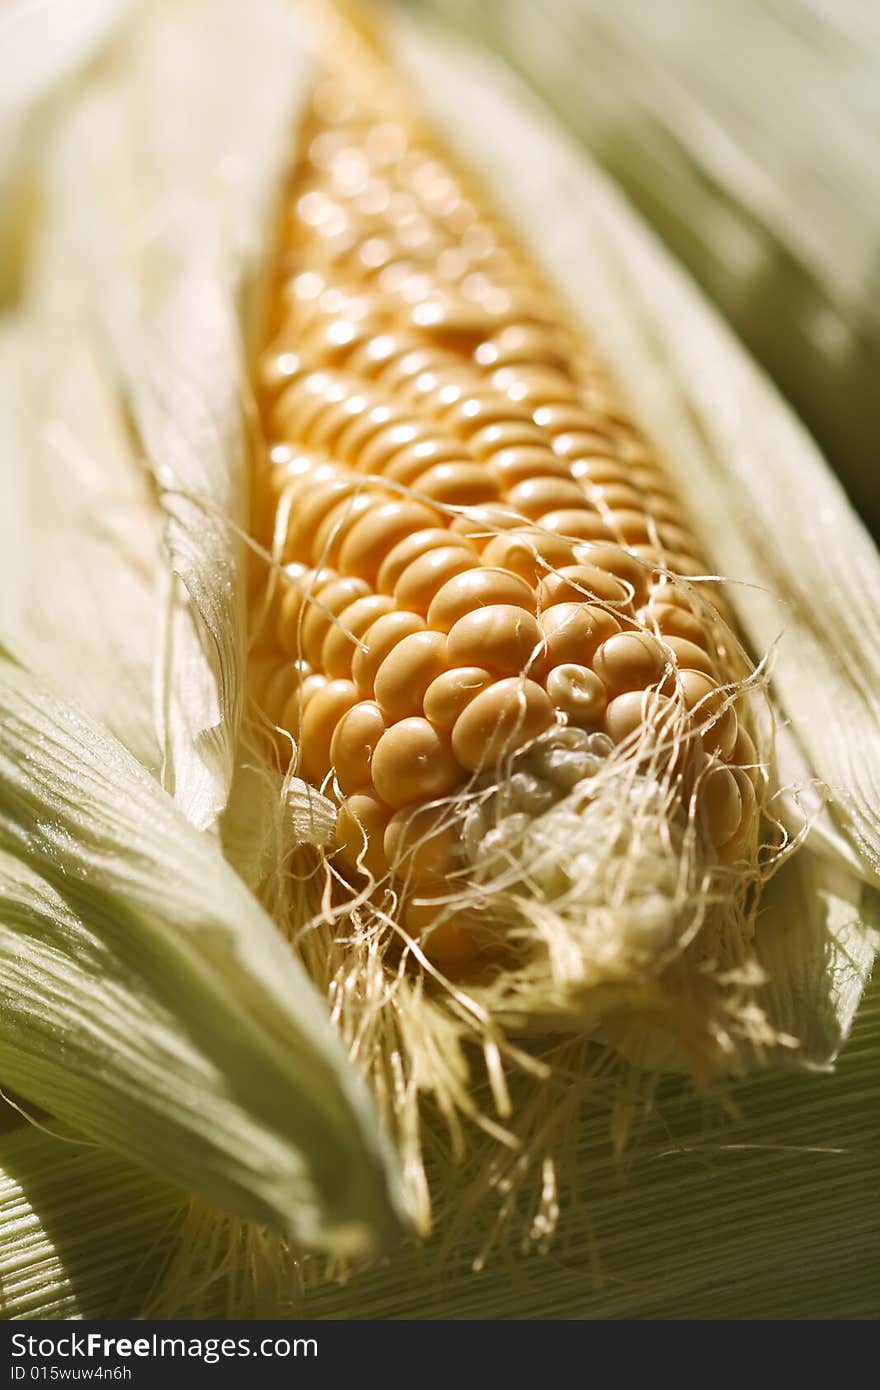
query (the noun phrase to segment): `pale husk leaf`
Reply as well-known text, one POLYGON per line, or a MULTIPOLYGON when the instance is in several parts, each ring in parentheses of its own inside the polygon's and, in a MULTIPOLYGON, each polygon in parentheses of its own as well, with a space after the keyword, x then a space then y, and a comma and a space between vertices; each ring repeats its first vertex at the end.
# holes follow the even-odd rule
POLYGON ((316 1245, 364 1247, 384 1242, 398 1226, 400 1209, 393 1161, 376 1127, 370 1105, 334 1039, 320 1001, 273 925, 211 842, 192 828, 153 779, 108 734, 9 662, 0 671, 0 711, 5 732, 0 755, 0 867, 4 967, 0 1036, 3 1077, 13 1089, 91 1138, 149 1166, 184 1189, 316 1245))
POLYGON ((125 399, 161 497, 170 570, 177 579, 167 585, 163 660, 157 671, 157 706, 164 757, 164 780, 192 823, 213 826, 226 801, 233 772, 243 654, 241 542, 246 515, 245 470, 249 446, 243 411, 240 322, 267 227, 286 140, 305 68, 282 0, 262 0, 252 6, 191 0, 145 7, 104 70, 69 111, 48 160, 51 216, 63 226, 106 343, 106 367, 125 399))

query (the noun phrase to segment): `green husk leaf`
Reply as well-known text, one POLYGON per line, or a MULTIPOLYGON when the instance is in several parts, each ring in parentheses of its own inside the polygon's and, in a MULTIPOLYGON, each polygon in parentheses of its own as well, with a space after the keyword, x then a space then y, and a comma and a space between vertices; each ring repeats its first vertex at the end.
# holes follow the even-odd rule
POLYGON ((386 1243, 402 1222, 395 1166, 375 1123, 373 1111, 333 1036, 320 1001, 274 926, 210 840, 191 828, 156 782, 109 735, 16 666, 4 660, 0 670, 0 950, 4 962, 0 995, 0 1070, 8 1086, 90 1138, 148 1166, 177 1186, 254 1220, 271 1223, 308 1245, 357 1249, 386 1243))

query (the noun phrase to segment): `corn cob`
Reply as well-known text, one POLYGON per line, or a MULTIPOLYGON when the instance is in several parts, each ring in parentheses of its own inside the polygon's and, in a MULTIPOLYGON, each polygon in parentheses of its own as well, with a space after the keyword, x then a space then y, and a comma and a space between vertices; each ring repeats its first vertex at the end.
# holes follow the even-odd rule
POLYGON ((680 848, 688 836, 701 865, 722 871, 756 863, 763 782, 743 680, 749 672, 716 590, 710 603, 690 580, 708 569, 679 499, 595 358, 511 235, 442 153, 380 53, 361 34, 341 30, 313 97, 283 210, 269 341, 262 358, 258 388, 269 450, 255 487, 254 531, 276 562, 268 579, 259 567, 254 606, 254 692, 306 780, 329 791, 338 805, 336 863, 354 889, 390 890, 403 901, 402 922, 430 958, 453 972, 499 944, 480 915, 474 885, 511 858, 511 833, 579 788, 594 802, 609 769, 623 786, 652 787, 649 800, 680 848))

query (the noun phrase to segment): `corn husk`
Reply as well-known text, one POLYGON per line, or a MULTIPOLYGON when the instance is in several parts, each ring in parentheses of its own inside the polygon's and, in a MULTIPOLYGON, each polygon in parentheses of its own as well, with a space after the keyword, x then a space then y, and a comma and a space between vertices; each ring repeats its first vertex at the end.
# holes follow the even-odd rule
MULTIPOLYGON (((268 782, 239 731, 243 650, 241 561, 242 489, 250 442, 242 363, 256 269, 266 249, 271 191, 289 154, 284 138, 305 80, 285 6, 265 0, 247 10, 183 0, 149 7, 64 114, 41 167, 48 208, 9 352, 27 379, 48 342, 35 306, 60 327, 72 311, 52 283, 82 288, 75 310, 98 407, 70 421, 71 390, 52 406, 96 470, 94 498, 125 477, 127 524, 148 550, 113 542, 139 622, 121 622, 97 680, 79 675, 79 713, 11 663, 6 669, 18 743, 8 760, 7 872, 19 913, 8 949, 20 953, 28 922, 37 954, 4 1015, 14 1088, 87 1136, 238 1218, 200 1209, 191 1216, 192 1258, 170 1268, 181 1308, 188 1279, 216 1288, 218 1270, 249 1262, 294 1273, 288 1237, 337 1250, 390 1238, 402 1206, 387 1148, 286 943, 241 880, 261 889, 295 848, 308 858, 326 831, 327 807, 298 784, 268 782), (61 1087, 61 1060, 42 1039, 53 969, 72 969, 80 983, 62 1003, 65 1034, 80 1060, 73 1094, 61 1087), (85 1036, 109 978, 120 993, 99 1037, 85 1036), (127 1108, 115 1118, 93 1073, 99 1054, 127 1108), (59 800, 45 749, 64 755, 74 779, 59 800), (66 817, 67 877, 59 888, 55 820, 66 817), (167 1067, 157 1076, 146 1052, 162 1042, 167 1067), (210 1121, 193 1105, 208 1083, 210 1121)), ((880 563, 812 447, 765 383, 608 186, 500 69, 410 28, 399 31, 400 56, 434 106, 434 117, 566 290, 680 477, 720 570, 733 576, 729 597, 759 654, 785 630, 777 665, 800 780, 823 778, 833 788, 836 822, 816 809, 810 843, 778 874, 761 926, 769 1010, 786 1055, 817 1068, 830 1067, 848 1033, 872 958, 869 881, 876 871, 876 681, 880 644, 853 646, 880 563), (820 501, 806 540, 784 521, 764 451, 820 501), (821 541, 825 573, 803 567, 804 552, 821 541), (743 522, 740 540, 727 539, 730 511, 743 522), (828 707, 845 709, 846 725, 828 727, 828 707)), ((439 1009, 416 979, 389 992, 380 971, 364 972, 361 1012, 333 1018, 401 1148, 411 1211, 427 1227, 434 1186, 442 1253, 478 1257, 504 1222, 540 1246, 555 1224, 582 1100, 602 1103, 601 1134, 608 1130, 603 1053, 584 1044, 523 1054, 466 995, 439 1009), (539 1178, 537 1205, 512 1212, 512 1193, 539 1178), (481 1234, 478 1251, 461 1238, 463 1212, 481 1234), (444 1119, 426 1119, 425 1096, 444 1119)), ((83 584, 65 583, 65 627, 92 652, 98 580, 108 563, 69 512, 66 540, 82 556, 83 584)), ((64 669, 55 637, 33 644, 22 615, 41 581, 38 567, 4 616, 3 640, 34 669, 58 677, 64 669)), ((78 1224, 75 1204, 40 1207, 41 1150, 22 1144, 13 1201, 30 1204, 35 1220, 78 1224)), ((329 985, 339 947, 314 932, 297 942, 317 982, 329 985)), ((40 436, 41 405, 19 394, 17 440, 40 436)), ((286 898, 281 930, 299 937, 310 903, 291 919, 286 898)), ((638 1084, 623 1103, 629 1130, 646 1094, 638 1084)), ((258 1304, 290 1304, 283 1276, 258 1304)), ((682 1129, 694 1140, 696 1112, 683 1101, 682 1129)), ((163 1305, 135 1281, 132 1304, 163 1305)), ((22 453, 11 437, 4 457, 14 475, 22 453)), ((67 1265, 52 1275, 66 1299, 67 1265)), ((334 1316, 334 1293, 314 1305, 334 1316)), ((645 1188, 646 1205, 669 1201, 645 1188)))

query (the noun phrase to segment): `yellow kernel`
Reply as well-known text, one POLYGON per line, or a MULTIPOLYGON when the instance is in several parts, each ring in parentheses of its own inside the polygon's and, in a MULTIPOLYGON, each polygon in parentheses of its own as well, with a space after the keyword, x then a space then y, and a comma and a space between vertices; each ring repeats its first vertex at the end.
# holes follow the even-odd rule
POLYGON ((580 542, 585 541, 595 541, 613 538, 608 524, 595 511, 589 510, 585 504, 583 510, 571 508, 555 510, 545 513, 538 518, 538 524, 547 530, 580 542))
POLYGON ((616 633, 605 641, 595 654, 592 664, 594 669, 609 691, 615 694, 642 689, 658 681, 666 668, 667 660, 662 644, 649 633, 628 631, 616 633))
POLYGON ((337 564, 339 553, 346 538, 358 521, 370 516, 381 499, 374 493, 365 490, 344 498, 323 517, 314 534, 311 545, 310 554, 313 564, 337 564))
POLYGON ((738 782, 731 769, 722 764, 711 768, 697 786, 697 799, 700 816, 707 833, 718 848, 730 840, 739 828, 742 816, 743 805, 738 782))
POLYGON ((484 564, 511 570, 533 587, 540 578, 557 567, 566 565, 572 559, 572 544, 561 537, 530 529, 517 528, 505 531, 489 540, 481 554, 484 564))
POLYGON ((311 665, 321 668, 323 644, 336 616, 357 600, 369 594, 369 588, 363 580, 345 577, 335 579, 314 589, 311 595, 306 595, 307 601, 299 629, 300 652, 311 665))
POLYGON ((517 677, 512 677, 496 681, 472 699, 456 721, 452 733, 452 749, 459 764, 473 772, 494 766, 549 727, 554 721, 553 706, 545 690, 534 681, 517 677))
POLYGON ((347 574, 360 576, 371 581, 376 577, 386 556, 398 543, 415 533, 437 526, 440 520, 438 513, 415 501, 399 499, 379 503, 358 520, 348 533, 339 551, 339 567, 347 574))
POLYGON ((394 590, 394 598, 399 607, 425 615, 435 595, 450 578, 467 570, 477 567, 479 562, 471 550, 460 545, 452 544, 427 551, 411 562, 399 577, 394 590))
POLYGON ((389 480, 408 487, 413 486, 416 480, 433 464, 462 462, 462 447, 459 441, 432 436, 401 449, 390 458, 383 470, 383 475, 389 480))
POLYGON ((461 779, 461 768, 456 761, 449 744, 425 718, 413 717, 400 720, 384 733, 373 754, 372 767, 373 783, 380 798, 395 809, 417 802, 423 802, 448 795, 461 779))
POLYGON ((675 655, 677 664, 680 669, 692 669, 713 677, 716 675, 716 666, 712 659, 703 648, 686 639, 675 636, 668 636, 664 634, 665 642, 675 655))
POLYGON ((759 819, 757 812, 757 800, 754 785, 744 769, 735 766, 728 769, 736 780, 741 802, 741 812, 739 825, 733 834, 720 848, 718 854, 719 860, 725 864, 732 864, 743 858, 749 857, 754 851, 759 819))
POLYGON ((371 701, 361 701, 346 712, 339 721, 332 736, 330 747, 330 760, 338 783, 343 792, 353 792, 369 783, 371 762, 374 749, 387 725, 378 704, 371 701))
POLYGON ((651 542, 654 532, 644 511, 640 510, 614 508, 609 510, 608 517, 608 523, 617 539, 628 545, 632 545, 651 542))
POLYGON ((274 604, 276 611, 275 634, 278 644, 287 655, 298 658, 300 647, 300 622, 302 613, 309 595, 338 576, 334 570, 315 571, 298 564, 286 565, 278 578, 274 598, 274 604))
MULTIPOLYGON (((299 738, 304 711, 312 697, 328 683, 326 676, 316 673, 311 673, 303 678, 290 692, 277 722, 280 727, 290 733, 295 740, 299 738)), ((272 718, 269 704, 265 703, 264 710, 272 718)))
POLYGON ((425 692, 423 706, 425 717, 441 731, 450 731, 461 713, 474 697, 494 682, 496 678, 482 667, 457 666, 442 673, 433 680, 425 692))
POLYGON ((589 565, 575 565, 563 567, 543 576, 538 586, 537 601, 539 612, 561 603, 599 600, 626 607, 628 600, 628 590, 621 582, 607 572, 589 565))
POLYGON ((754 784, 757 780, 760 772, 760 766, 758 754, 754 742, 745 727, 741 723, 738 728, 737 738, 731 756, 731 762, 739 765, 754 784))
POLYGON ((635 557, 618 546, 598 544, 585 544, 577 546, 576 557, 579 562, 596 567, 614 575, 632 588, 634 603, 642 603, 646 591, 650 570, 635 557))
POLYGON ((510 604, 535 612, 535 595, 529 584, 507 569, 482 566, 461 573, 448 580, 436 593, 428 610, 427 619, 430 627, 447 632, 459 618, 476 608, 490 604, 510 604))
POLYGON ((659 732, 663 731, 667 716, 671 716, 674 708, 672 701, 650 689, 628 691, 613 698, 607 705, 604 722, 606 732, 615 744, 620 743, 644 725, 649 725, 659 732))
POLYGON ((474 556, 474 552, 465 540, 452 534, 444 528, 433 526, 426 530, 417 532, 408 536, 393 547, 380 567, 376 581, 376 587, 381 592, 392 593, 400 577, 408 566, 416 559, 427 552, 443 546, 455 545, 474 556))
POLYGON ((358 692, 353 683, 347 680, 330 680, 312 696, 303 714, 300 748, 304 775, 315 784, 320 783, 330 769, 330 748, 333 735, 339 720, 359 700, 358 692))
POLYGON ((394 609, 376 620, 366 631, 352 659, 352 677, 359 689, 369 696, 373 694, 376 673, 380 665, 397 644, 407 636, 425 630, 424 618, 401 609, 394 609))
POLYGON ((468 508, 467 512, 457 516, 451 522, 449 528, 451 536, 466 540, 478 549, 486 545, 496 533, 507 531, 519 525, 519 521, 508 507, 498 504, 488 504, 478 507, 468 508))
POLYGON ((421 712, 425 692, 434 679, 447 669, 446 640, 442 633, 426 630, 406 636, 392 648, 379 667, 374 682, 375 697, 389 721, 395 721, 421 712))
POLYGON ((581 601, 554 605, 539 616, 545 647, 542 663, 543 670, 562 664, 590 665, 595 652, 602 642, 619 632, 620 625, 616 618, 604 608, 581 601))
MULTIPOLYGON (((532 520, 552 514, 562 513, 568 509, 593 511, 582 488, 568 477, 536 476, 516 484, 508 494, 507 499, 509 505, 522 516, 532 520)), ((563 529, 554 527, 549 529, 563 529)))
POLYGON ((705 651, 711 640, 707 624, 702 623, 688 608, 677 603, 660 603, 652 602, 646 614, 656 622, 659 629, 665 637, 675 637, 683 639, 700 647, 705 651))
MULTIPOLYGON (((571 473, 564 462, 556 458, 548 448, 531 445, 516 445, 501 449, 490 457, 487 464, 493 474, 507 489, 528 480, 553 477, 570 481, 571 473)), ((542 510, 550 510, 549 505, 542 510)))
POLYGON ((318 528, 328 514, 345 499, 353 496, 362 485, 358 480, 338 474, 328 481, 302 487, 290 510, 287 540, 285 550, 285 556, 304 561, 311 560, 313 543, 318 528))
POLYGON ((464 914, 456 913, 446 916, 448 909, 441 899, 435 901, 418 899, 408 902, 404 910, 404 924, 410 936, 417 940, 428 959, 442 967, 453 967, 456 972, 476 960, 479 954, 479 949, 464 914))
POLYGON ((598 724, 606 706, 606 692, 602 681, 589 667, 569 663, 556 666, 549 671, 546 680, 547 694, 556 708, 567 715, 575 723, 587 725, 598 724))
POLYGON ((730 758, 737 741, 738 731, 738 721, 732 702, 719 713, 728 697, 718 690, 717 682, 711 677, 695 670, 685 670, 679 673, 679 681, 686 709, 693 712, 695 721, 700 730, 704 747, 707 752, 717 752, 726 759, 730 758))
POLYGON ((348 678, 352 672, 352 662, 357 646, 357 641, 377 619, 393 610, 393 600, 384 595, 369 594, 357 600, 340 612, 337 619, 327 632, 322 645, 320 660, 314 663, 330 678, 348 678))
POLYGON ((498 498, 500 491, 499 485, 488 470, 480 465, 462 462, 437 464, 418 476, 411 485, 414 491, 444 505, 461 506, 472 506, 494 501, 498 498))
POLYGON ((454 623, 448 634, 448 656, 451 665, 483 666, 501 675, 519 675, 526 671, 533 659, 539 655, 541 634, 534 616, 523 608, 509 604, 493 604, 466 614, 454 623))
POLYGON ((376 879, 382 878, 388 870, 383 845, 385 829, 391 812, 368 788, 347 797, 340 807, 337 815, 336 838, 341 857, 350 870, 366 873, 376 879))
POLYGON ((384 855, 395 876, 419 885, 436 885, 445 880, 453 867, 459 839, 450 823, 448 809, 434 807, 420 808, 407 807, 395 813, 388 822, 384 837, 384 855))
POLYGON ((542 457, 546 450, 546 438, 542 430, 530 421, 520 420, 506 420, 488 424, 469 437, 468 447, 477 457, 487 459, 507 450, 538 449, 542 457))
MULTIPOLYGON (((573 461, 592 459, 607 453, 609 442, 606 436, 597 431, 581 430, 572 430, 556 435, 553 439, 552 446, 555 453, 562 459, 573 461)), ((626 474, 619 464, 609 461, 615 472, 615 482, 619 476, 622 482, 625 478, 626 474)))

